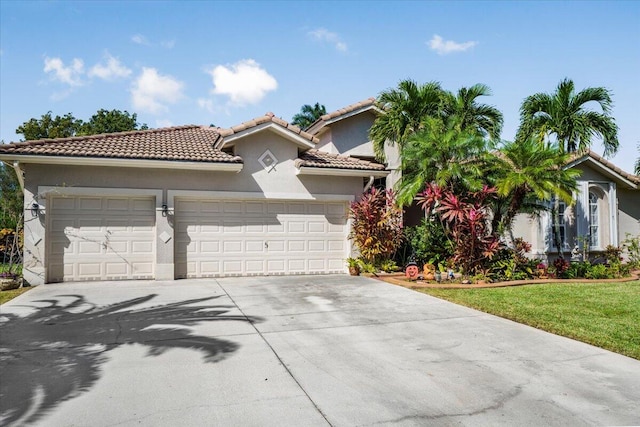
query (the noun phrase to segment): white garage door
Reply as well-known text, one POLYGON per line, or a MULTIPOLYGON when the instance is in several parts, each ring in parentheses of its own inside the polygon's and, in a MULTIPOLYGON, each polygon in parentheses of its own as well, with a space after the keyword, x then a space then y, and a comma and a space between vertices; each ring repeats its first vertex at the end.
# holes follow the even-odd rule
POLYGON ((175 209, 175 264, 176 278, 207 277, 243 275, 284 274, 304 274, 344 272, 347 247, 346 202, 273 201, 191 200, 177 198, 175 209))
POLYGON ((69 197, 55 197, 48 201, 47 214, 49 218, 48 249, 47 258, 49 282, 97 280, 147 279, 154 277, 155 241, 155 204, 153 198, 117 197, 67 196, 69 197))

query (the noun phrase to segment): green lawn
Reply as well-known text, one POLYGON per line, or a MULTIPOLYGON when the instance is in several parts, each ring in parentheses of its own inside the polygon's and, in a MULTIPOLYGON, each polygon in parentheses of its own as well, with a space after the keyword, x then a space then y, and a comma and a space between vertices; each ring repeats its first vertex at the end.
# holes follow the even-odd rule
POLYGON ((427 294, 525 324, 560 335, 568 337, 635 358, 640 360, 640 280, 626 283, 546 284, 496 288, 472 289, 418 289, 427 294))
POLYGON ((16 297, 21 294, 26 292, 32 288, 30 287, 24 287, 19 289, 4 291, 0 291, 0 305, 5 303, 16 297))

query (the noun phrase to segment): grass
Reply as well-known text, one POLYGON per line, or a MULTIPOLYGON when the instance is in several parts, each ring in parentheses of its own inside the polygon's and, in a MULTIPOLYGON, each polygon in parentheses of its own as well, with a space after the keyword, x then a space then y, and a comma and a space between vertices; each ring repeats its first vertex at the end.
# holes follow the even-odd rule
POLYGON ((556 334, 574 339, 640 360, 640 281, 623 283, 574 283, 546 284, 496 288, 474 289, 443 289, 427 288, 418 290, 427 294, 538 328, 556 334))
POLYGON ((18 296, 26 292, 32 288, 30 287, 22 287, 24 288, 19 288, 14 290, 0 291, 0 305, 5 303, 18 296))

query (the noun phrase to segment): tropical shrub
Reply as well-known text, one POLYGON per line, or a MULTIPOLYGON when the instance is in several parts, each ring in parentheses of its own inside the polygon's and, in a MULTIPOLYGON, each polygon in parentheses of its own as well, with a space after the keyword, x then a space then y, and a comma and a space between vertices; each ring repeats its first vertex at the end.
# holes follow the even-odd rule
POLYGON ((373 188, 356 201, 351 203, 349 216, 352 220, 352 229, 349 236, 354 242, 365 262, 376 265, 385 260, 391 258, 402 242, 403 238, 402 227, 402 210, 397 205, 395 199, 395 193, 391 190, 384 191, 373 188))
POLYGON ((636 269, 640 268, 640 236, 634 236, 627 232, 626 237, 623 243, 623 247, 627 253, 628 261, 630 268, 636 269))
POLYGON ((404 230, 406 243, 409 247, 408 251, 415 257, 415 261, 420 265, 427 263, 435 265, 447 262, 453 255, 453 243, 448 237, 444 226, 437 217, 433 216, 429 219, 423 219, 420 225, 413 227, 406 227, 404 230))
POLYGON ((491 234, 487 222, 487 212, 490 200, 495 196, 495 189, 485 186, 478 192, 460 191, 459 195, 449 189, 443 188, 435 184, 428 184, 425 190, 416 199, 420 207, 426 211, 427 215, 436 214, 445 225, 447 233, 454 242, 454 254, 451 261, 457 265, 461 266, 464 274, 468 275, 480 271, 483 267, 499 250, 500 244, 496 236, 491 234))

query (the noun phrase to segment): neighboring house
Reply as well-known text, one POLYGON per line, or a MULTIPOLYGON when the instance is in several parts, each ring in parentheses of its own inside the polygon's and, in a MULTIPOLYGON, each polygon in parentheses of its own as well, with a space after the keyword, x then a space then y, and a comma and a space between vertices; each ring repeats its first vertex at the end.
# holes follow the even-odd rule
MULTIPOLYGON (((577 181, 579 189, 575 197, 575 203, 570 207, 561 202, 559 213, 560 236, 563 243, 563 251, 566 257, 570 257, 572 251, 583 253, 583 245, 587 244, 592 257, 599 257, 608 245, 620 246, 628 234, 640 237, 640 177, 627 173, 593 152, 590 151, 576 156, 566 167, 580 170, 581 174, 577 181)), ((540 216, 534 217, 523 214, 518 215, 514 223, 514 236, 521 237, 532 245, 532 256, 549 262, 557 257, 558 250, 555 242, 553 216, 550 212, 543 212, 540 216)))
POLYGON ((350 256, 348 204, 362 194, 366 183, 389 174, 383 165, 370 161, 319 150, 319 139, 269 113, 229 129, 189 126, 49 140, 27 141, 0 146, 0 160, 14 167, 23 186, 25 212, 24 279, 33 285, 51 282, 95 280, 144 279, 171 280, 176 278, 251 275, 333 273, 346 271, 345 258, 350 256))

